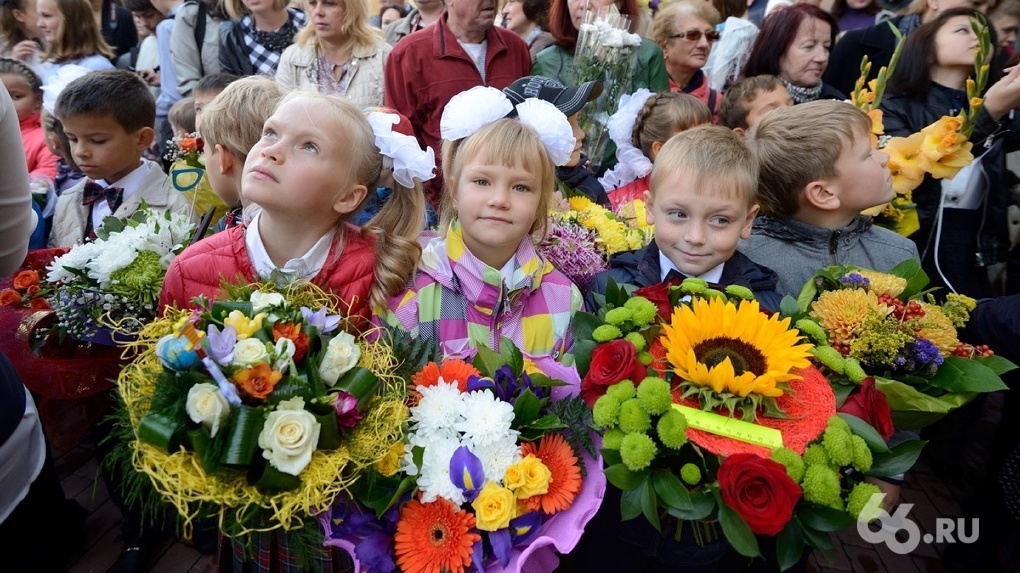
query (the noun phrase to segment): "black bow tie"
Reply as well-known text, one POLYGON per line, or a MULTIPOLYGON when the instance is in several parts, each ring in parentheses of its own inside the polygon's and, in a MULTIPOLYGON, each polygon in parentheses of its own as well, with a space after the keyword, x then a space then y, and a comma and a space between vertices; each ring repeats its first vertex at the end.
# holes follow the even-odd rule
POLYGON ((662 282, 668 286, 679 286, 688 277, 674 269, 670 269, 665 278, 662 282))
POLYGON ((86 181, 82 201, 82 205, 91 205, 100 199, 105 199, 111 210, 111 212, 115 212, 121 204, 123 200, 123 189, 115 187, 104 187, 92 181, 86 181))

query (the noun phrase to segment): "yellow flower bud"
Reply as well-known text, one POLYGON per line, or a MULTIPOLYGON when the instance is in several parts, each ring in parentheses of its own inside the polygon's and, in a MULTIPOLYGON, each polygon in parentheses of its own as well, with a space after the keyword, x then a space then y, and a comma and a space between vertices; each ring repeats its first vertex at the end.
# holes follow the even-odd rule
POLYGON ((250 320, 241 310, 232 310, 224 321, 224 326, 233 326, 238 340, 243 340, 249 338, 262 328, 263 319, 266 317, 266 313, 260 313, 250 320))
POLYGON ((485 531, 494 531, 508 527, 511 520, 517 515, 517 502, 513 492, 489 480, 472 503, 475 514, 476 525, 478 529, 485 531))
POLYGON ((513 477, 514 486, 507 482, 507 486, 515 490, 516 498, 525 499, 547 493, 549 484, 551 480, 551 471, 535 455, 529 455, 506 470, 506 475, 513 477), (520 477, 513 475, 519 473, 520 477))
POLYGON ((384 457, 375 464, 375 470, 385 477, 390 477, 397 473, 400 467, 400 462, 405 450, 403 442, 395 442, 389 449, 384 457))

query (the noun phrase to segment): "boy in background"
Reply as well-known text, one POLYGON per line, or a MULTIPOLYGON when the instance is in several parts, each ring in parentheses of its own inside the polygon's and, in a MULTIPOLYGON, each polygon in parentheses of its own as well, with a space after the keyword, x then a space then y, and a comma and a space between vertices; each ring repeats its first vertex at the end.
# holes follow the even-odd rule
POLYGON ((773 75, 758 75, 742 80, 726 91, 719 108, 719 125, 732 129, 739 135, 743 136, 764 114, 777 108, 793 106, 793 101, 781 80, 773 75))

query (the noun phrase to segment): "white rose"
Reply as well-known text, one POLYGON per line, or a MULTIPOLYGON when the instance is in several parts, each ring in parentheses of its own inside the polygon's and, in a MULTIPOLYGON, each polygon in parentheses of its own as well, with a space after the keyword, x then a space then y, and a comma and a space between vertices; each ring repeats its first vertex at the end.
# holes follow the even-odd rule
POLYGON ((234 346, 234 357, 231 364, 237 367, 250 367, 261 362, 269 363, 270 355, 266 348, 266 344, 257 338, 250 338, 237 341, 234 346))
POLYGON ((201 424, 211 431, 211 436, 215 437, 221 424, 227 419, 230 409, 229 404, 225 397, 221 394, 217 385, 209 383, 200 383, 193 386, 189 391, 187 396, 186 409, 188 415, 193 422, 201 424))
POLYGON ((258 438, 258 446, 263 449, 263 455, 273 467, 281 472, 296 476, 300 474, 310 462, 312 454, 316 447, 321 427, 312 414, 304 409, 304 400, 298 396, 280 403, 275 411, 270 413, 258 438))
POLYGON ((342 376, 356 365, 360 358, 360 349, 357 345, 355 339, 350 333, 341 332, 330 341, 324 357, 319 367, 319 373, 325 383, 329 386, 335 385, 342 376))
POLYGON ((271 307, 278 306, 282 306, 285 302, 283 295, 276 293, 265 293, 257 291, 251 294, 250 298, 253 308, 253 313, 256 314, 271 307))

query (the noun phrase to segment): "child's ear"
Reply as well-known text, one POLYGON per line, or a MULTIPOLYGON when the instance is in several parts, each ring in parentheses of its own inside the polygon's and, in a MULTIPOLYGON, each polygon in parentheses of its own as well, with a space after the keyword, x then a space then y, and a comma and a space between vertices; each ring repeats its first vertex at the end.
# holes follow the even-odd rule
POLYGON ((356 185, 351 187, 340 197, 333 203, 333 210, 340 214, 350 214, 362 203, 367 193, 367 187, 363 185, 356 185))
POLYGON ((650 151, 652 156, 651 159, 654 162, 658 154, 661 150, 664 145, 664 142, 655 141, 651 143, 650 151))
POLYGON ((750 236, 754 220, 758 213, 760 208, 756 203, 749 209, 742 228, 741 229, 740 237, 747 240, 750 236))
POLYGON ((832 187, 830 182, 825 180, 819 180, 808 183, 803 194, 803 200, 809 205, 817 209, 824 211, 832 211, 840 208, 840 200, 838 195, 832 187))
POLYGON ((738 127, 736 127, 731 130, 737 135, 737 136, 743 138, 746 134, 746 130, 742 128, 738 127))
POLYGON ((226 175, 232 172, 237 162, 236 158, 234 156, 230 151, 226 149, 220 144, 216 144, 214 147, 214 153, 218 155, 220 160, 219 163, 220 167, 219 170, 221 175, 226 175))
POLYGON ((138 149, 142 150, 149 149, 155 138, 155 132, 153 128, 149 127, 143 127, 137 133, 137 145, 138 149))
POLYGON ((643 195, 644 200, 646 213, 645 212, 646 221, 649 225, 653 225, 655 223, 654 218, 653 200, 653 196, 650 191, 651 190, 646 190, 643 195))

